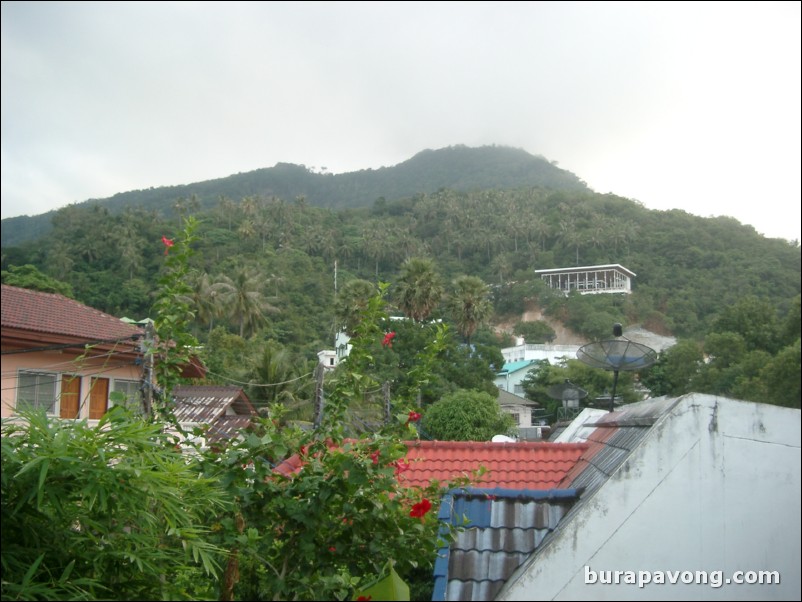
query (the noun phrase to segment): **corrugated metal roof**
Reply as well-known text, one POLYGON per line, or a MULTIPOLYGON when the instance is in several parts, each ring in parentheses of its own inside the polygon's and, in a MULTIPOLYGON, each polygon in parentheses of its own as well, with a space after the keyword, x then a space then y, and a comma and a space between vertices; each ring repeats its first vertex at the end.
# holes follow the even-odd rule
POLYGON ((631 277, 635 277, 637 275, 630 270, 619 264, 602 264, 604 265, 584 266, 535 270, 535 274, 551 274, 570 273, 590 271, 595 271, 609 269, 618 269, 631 277))
POLYGON ((560 483, 564 487, 583 488, 589 493, 599 487, 619 467, 646 436, 655 422, 677 403, 677 399, 659 398, 625 406, 617 411, 603 414, 593 413, 580 425, 572 425, 572 441, 584 440, 589 446, 586 452, 582 455, 560 483))
POLYGON ((518 568, 546 545, 558 523, 576 515, 592 495, 626 460, 629 455, 644 439, 654 424, 677 403, 676 399, 659 398, 625 406, 618 411, 610 413, 586 410, 565 432, 569 442, 548 445, 586 444, 584 451, 552 491, 519 492, 533 497, 528 506, 522 496, 515 498, 489 490, 461 501, 454 498, 441 506, 441 520, 463 514, 473 521, 473 526, 459 534, 455 543, 441 550, 435 566, 434 600, 492 600, 518 568), (572 496, 569 503, 558 496, 567 491, 572 496))
POLYGON ((461 525, 464 517, 469 521, 467 527, 457 533, 456 541, 440 549, 434 570, 435 583, 432 600, 492 600, 511 575, 555 528, 577 499, 577 490, 522 490, 502 488, 479 489, 470 488, 450 491, 443 499, 439 519, 452 525, 461 525))
POLYGON ((210 443, 218 443, 222 441, 232 440, 238 435, 241 430, 250 427, 252 420, 252 416, 248 415, 242 416, 239 415, 235 416, 222 416, 212 423, 207 432, 207 441, 210 443))
POLYGON ((236 414, 245 415, 255 415, 256 411, 240 386, 184 386, 174 387, 173 394, 175 402, 174 413, 179 422, 209 424, 224 414, 229 407, 233 408, 236 414))
POLYGON ((530 366, 535 363, 535 360, 519 360, 521 361, 510 362, 504 363, 502 370, 498 374, 500 375, 505 374, 509 374, 530 366))
POLYGON ((487 470, 478 484, 483 487, 504 487, 512 489, 550 489, 555 487, 574 466, 579 457, 587 450, 588 444, 571 444, 536 442, 471 442, 449 441, 412 441, 406 443, 409 449, 406 459, 410 467, 399 476, 399 482, 406 485, 426 487, 435 480, 445 484, 461 477, 473 478, 480 466, 487 470))

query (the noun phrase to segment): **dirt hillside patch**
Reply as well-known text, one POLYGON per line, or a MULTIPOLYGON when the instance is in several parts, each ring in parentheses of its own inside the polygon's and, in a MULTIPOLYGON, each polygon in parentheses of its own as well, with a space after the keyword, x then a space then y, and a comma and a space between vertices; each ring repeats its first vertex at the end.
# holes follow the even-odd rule
POLYGON ((535 303, 530 303, 520 318, 511 320, 501 323, 496 326, 496 330, 514 335, 513 328, 518 321, 542 321, 549 325, 556 332, 556 337, 552 343, 559 345, 582 345, 589 342, 584 338, 565 326, 560 322, 543 315, 539 307, 535 303))

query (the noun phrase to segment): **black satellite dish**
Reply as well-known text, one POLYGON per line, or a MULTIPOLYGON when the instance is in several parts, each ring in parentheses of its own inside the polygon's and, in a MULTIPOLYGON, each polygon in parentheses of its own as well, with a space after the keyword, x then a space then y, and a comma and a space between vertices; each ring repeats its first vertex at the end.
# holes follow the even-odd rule
POLYGON ((553 386, 548 389, 547 393, 552 399, 561 400, 562 404, 560 419, 574 416, 579 407, 579 400, 584 398, 588 395, 587 391, 565 379, 564 383, 558 384, 553 386))
POLYGON ((657 359, 657 352, 649 347, 629 340, 622 336, 622 329, 620 324, 615 324, 613 328, 615 339, 599 341, 582 346, 577 352, 577 358, 588 366, 613 371, 614 375, 612 396, 610 402, 610 412, 614 409, 615 390, 617 385, 619 371, 636 371, 652 365, 657 359))

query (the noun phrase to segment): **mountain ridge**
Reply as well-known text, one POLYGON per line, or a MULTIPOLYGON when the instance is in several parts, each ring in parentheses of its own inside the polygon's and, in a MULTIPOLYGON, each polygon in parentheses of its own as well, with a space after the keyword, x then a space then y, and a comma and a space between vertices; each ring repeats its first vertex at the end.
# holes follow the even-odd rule
MULTIPOLYGON (((455 145, 436 149, 424 149, 406 160, 393 166, 336 174, 315 172, 303 165, 279 162, 273 166, 192 183, 120 192, 109 197, 72 203, 77 206, 98 205, 116 214, 130 207, 159 212, 167 217, 176 213, 175 203, 195 199, 198 209, 208 209, 224 197, 237 201, 250 196, 276 197, 288 200, 302 197, 309 205, 334 209, 367 207, 379 199, 394 201, 447 188, 461 191, 497 189, 542 188, 548 190, 589 190, 585 182, 571 172, 558 167, 540 155, 534 155, 520 148, 492 145, 473 147, 455 145)), ((13 246, 47 235, 51 229, 50 220, 59 210, 39 214, 2 219, 2 247, 13 246)))

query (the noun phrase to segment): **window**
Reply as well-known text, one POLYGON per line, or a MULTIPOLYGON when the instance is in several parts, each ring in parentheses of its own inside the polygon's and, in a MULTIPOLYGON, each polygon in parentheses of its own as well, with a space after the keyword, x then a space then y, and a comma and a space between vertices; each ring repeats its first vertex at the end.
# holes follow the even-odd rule
POLYGON ((516 425, 520 425, 520 414, 518 413, 511 413, 512 416, 516 425))
POLYGON ((57 403, 58 399, 57 390, 58 374, 52 373, 25 371, 20 371, 18 379, 17 402, 16 406, 17 410, 45 410, 47 414, 56 414, 58 410, 57 403))
POLYGON ((523 396, 524 394, 524 389, 522 384, 518 384, 514 385, 514 392, 516 395, 523 396))
POLYGON ((113 390, 114 393, 122 393, 126 398, 120 402, 119 395, 113 395, 113 405, 123 405, 137 415, 142 413, 142 408, 141 399, 139 391, 139 381, 131 380, 114 379, 113 390))

